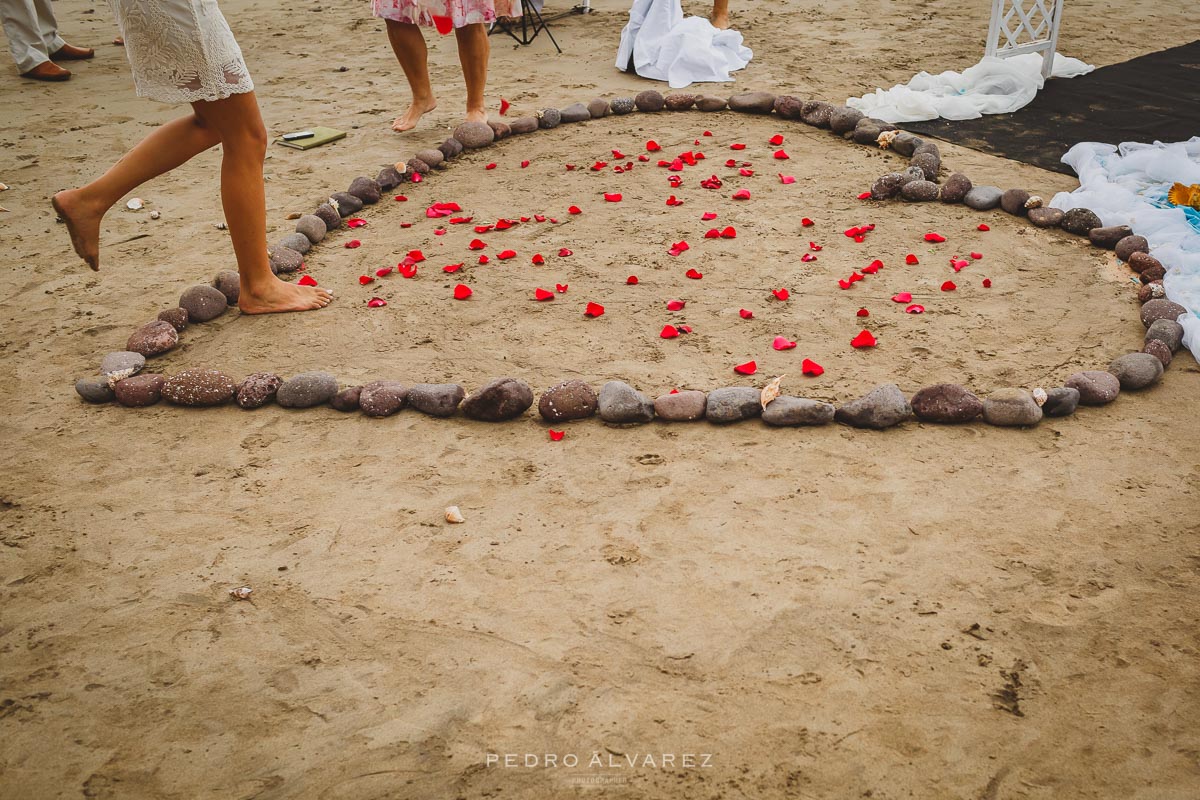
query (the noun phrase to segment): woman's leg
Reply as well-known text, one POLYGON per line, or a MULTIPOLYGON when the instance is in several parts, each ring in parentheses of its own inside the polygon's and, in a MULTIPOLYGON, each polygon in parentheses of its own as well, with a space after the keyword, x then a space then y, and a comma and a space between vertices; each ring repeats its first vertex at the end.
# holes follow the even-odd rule
POLYGON ((730 27, 728 10, 729 0, 714 0, 711 21, 714 27, 721 29, 727 29, 730 27))
POLYGON ((489 37, 483 24, 471 24, 455 30, 458 46, 459 57, 463 72, 467 89, 466 121, 487 122, 485 94, 490 47, 489 37))
POLYGON ((98 179, 79 189, 62 191, 55 195, 52 201, 55 209, 66 224, 76 253, 95 270, 99 269, 99 227, 104 214, 123 196, 141 184, 178 166, 199 153, 219 143, 218 134, 194 114, 158 127, 98 179))
POLYGON ((239 308, 246 313, 262 313, 309 310, 324 307, 332 300, 332 294, 324 288, 300 286, 280 280, 271 272, 266 245, 266 215, 263 165, 268 140, 255 95, 251 92, 216 101, 195 103, 194 108, 198 117, 218 135, 222 146, 221 185, 222 203, 240 274, 239 308))
POLYGON ((393 131, 404 131, 414 128, 423 114, 434 109, 437 103, 432 91, 427 61, 427 47, 421 31, 417 25, 389 20, 385 20, 389 41, 409 83, 412 94, 412 103, 405 113, 396 119, 393 124, 393 131))

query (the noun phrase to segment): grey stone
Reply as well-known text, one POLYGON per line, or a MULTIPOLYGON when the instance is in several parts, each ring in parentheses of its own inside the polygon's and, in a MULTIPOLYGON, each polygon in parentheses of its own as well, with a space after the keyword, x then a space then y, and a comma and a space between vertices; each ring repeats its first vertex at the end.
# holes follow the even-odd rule
MULTIPOLYGON (((780 118, 788 120, 798 120, 802 119, 805 100, 794 96, 783 95, 776 98, 774 106, 775 112, 780 118)), ((716 108, 702 108, 697 100, 697 107, 707 111, 710 110, 714 111, 719 110, 725 106, 722 105, 716 108)))
POLYGON ((295 232, 300 234, 309 240, 310 244, 314 244, 319 242, 324 238, 328 231, 324 220, 314 214, 308 214, 299 218, 296 223, 295 232))
POLYGON ((813 100, 803 102, 801 117, 802 121, 812 126, 820 128, 828 128, 833 109, 832 105, 826 102, 813 100))
POLYGON ((926 180, 924 172, 920 167, 914 166, 910 166, 900 173, 901 179, 901 187, 909 183, 917 181, 922 181, 926 180))
POLYGON ((877 140, 882 131, 879 127, 869 124, 867 120, 863 120, 856 126, 851 135, 852 140, 859 144, 868 146, 877 145, 877 140))
POLYGON ((903 157, 910 158, 915 154, 917 148, 924 144, 924 140, 919 137, 907 132, 901 132, 891 142, 890 147, 894 152, 903 157))
POLYGON ((1132 235, 1131 227, 1123 225, 1093 228, 1087 232, 1088 238, 1094 246, 1110 249, 1114 249, 1120 240, 1132 235))
POLYGON ((246 377, 237 388, 235 395, 235 400, 238 406, 247 410, 260 408, 273 400, 283 382, 282 378, 274 373, 264 372, 257 372, 246 377))
POLYGON ((726 109, 727 105, 727 99, 710 95, 701 95, 696 98, 695 103, 695 107, 699 110, 705 112, 716 112, 726 109))
POLYGON ((602 386, 598 396, 598 408, 601 419, 610 424, 639 424, 651 422, 654 416, 654 405, 646 395, 626 383, 619 381, 609 381, 602 386))
POLYGON ((901 188, 901 195, 907 200, 917 202, 923 202, 936 200, 939 198, 940 190, 939 185, 928 180, 921 180, 907 183, 901 188))
POLYGON ((430 168, 436 168, 442 165, 445 160, 445 157, 441 150, 434 148, 427 148, 416 152, 415 157, 426 163, 430 168))
POLYGON ((182 308, 167 309, 158 314, 157 319, 168 322, 175 328, 177 332, 181 332, 186 329, 189 321, 189 316, 187 310, 182 308))
POLYGON ((995 426, 1018 427, 1031 426, 1040 422, 1043 416, 1043 411, 1029 391, 1018 388, 1003 388, 992 392, 983 402, 983 418, 987 423, 995 426))
POLYGON ((371 205, 379 202, 381 198, 381 186, 373 179, 366 176, 360 176, 355 178, 347 189, 347 193, 353 196, 366 205, 371 205))
POLYGON ((1024 205, 1029 199, 1031 195, 1027 190, 1014 188, 1005 190, 1001 196, 1000 207, 1007 213, 1014 216, 1022 216, 1026 214, 1027 210, 1024 205))
MULTIPOLYGON (((227 304, 231 306, 237 305, 240 297, 240 276, 238 272, 231 270, 221 270, 214 278, 212 285, 225 296, 227 304)), ((301 238, 306 238, 298 234, 292 234, 301 238)))
POLYGON ((730 110, 743 113, 768 114, 772 112, 777 97, 770 92, 757 91, 755 92, 742 93, 731 96, 728 100, 730 110))
POLYGON ((709 421, 718 424, 729 424, 761 416, 762 412, 761 399, 761 390, 753 387, 725 387, 716 389, 708 393, 705 414, 709 421))
MULTIPOLYGON (((464 147, 457 139, 450 137, 441 143, 437 148, 443 155, 446 160, 451 160, 462 154, 464 147)), ((510 131, 513 129, 510 123, 510 131)))
POLYGON ((972 188, 972 184, 968 177, 961 173, 955 173, 948 177, 942 186, 941 193, 941 200, 945 203, 961 203, 967 194, 972 188))
POLYGON ((380 170, 375 179, 383 192, 390 192, 397 188, 404 180, 400 172, 393 166, 388 166, 380 170))
POLYGON ((561 121, 564 123, 576 123, 592 119, 589 109, 582 103, 577 102, 561 109, 561 121))
POLYGON ((1043 206, 1043 207, 1028 210, 1027 213, 1028 218, 1033 225, 1040 228, 1049 228, 1060 227, 1066 213, 1060 209, 1043 206))
POLYGON ((276 402, 281 406, 287 408, 309 408, 327 403, 339 391, 338 382, 334 376, 324 371, 310 371, 293 376, 282 383, 276 394, 276 402))
POLYGON ((1120 390, 1120 383, 1116 376, 1106 371, 1090 370, 1076 373, 1068 377, 1064 383, 1066 387, 1076 389, 1079 393, 1079 403, 1088 406, 1097 406, 1109 403, 1116 399, 1120 390))
POLYGON ((142 371, 146 363, 145 355, 139 352, 127 350, 108 353, 101 359, 99 371, 102 376, 111 380, 118 380, 132 376, 142 371))
POLYGON ((1147 329, 1157 320, 1162 319, 1176 321, 1182 315, 1186 313, 1186 309, 1181 305, 1165 299, 1152 299, 1141 306, 1141 321, 1147 329))
POLYGON ((499 141, 512 135, 512 130, 510 125, 505 122, 497 120, 489 120, 488 124, 492 129, 495 137, 495 141, 499 141))
POLYGON ((911 159, 910 164, 921 168, 927 180, 936 182, 938 176, 940 171, 941 161, 937 155, 929 152, 918 152, 911 159))
POLYGON ((667 421, 693 421, 705 418, 707 396, 705 392, 694 390, 687 390, 678 392, 665 394, 655 399, 654 404, 654 410, 657 417, 667 421))
POLYGON ((608 101, 601 98, 597 98, 592 100, 586 105, 590 116, 594 119, 606 117, 610 114, 610 110, 608 101))
POLYGON ((1162 341, 1173 353, 1179 350, 1182 344, 1182 338, 1184 334, 1183 326, 1173 319, 1160 318, 1153 321, 1148 328, 1144 338, 1145 343, 1154 340, 1162 341))
POLYGON ((1114 247, 1115 254, 1122 261, 1129 262, 1131 257, 1135 253, 1149 253, 1149 247, 1148 240, 1143 236, 1131 234, 1118 240, 1114 247))
POLYGON ((862 397, 838 407, 835 418, 838 422, 860 428, 883 429, 899 424, 912 416, 911 406, 902 391, 894 384, 883 384, 862 397))
POLYGON ((697 95, 686 93, 673 93, 664 97, 664 108, 668 111, 684 111, 694 107, 697 95))
POLYGON ((513 135, 517 135, 533 133, 539 129, 539 121, 537 117, 533 116, 527 116, 513 119, 509 124, 510 130, 513 135))
POLYGON ((610 108, 613 114, 618 115, 625 115, 631 113, 635 110, 634 98, 622 97, 613 99, 610 103, 610 108))
POLYGON ((1168 367, 1173 359, 1173 353, 1170 347, 1161 340, 1156 339, 1145 342, 1142 352, 1150 354, 1158 358, 1164 367, 1168 367))
POLYGON ((99 404, 111 402, 115 399, 115 392, 108 379, 102 376, 89 376, 76 381, 75 390, 82 399, 90 403, 99 404))
POLYGON ((161 398, 161 391, 165 381, 164 376, 157 374, 140 374, 116 382, 113 386, 113 391, 117 402, 126 407, 145 407, 156 404, 161 398))
POLYGON ((544 108, 539 113, 538 119, 540 129, 553 129, 557 127, 561 124, 561 112, 555 108, 544 108))
POLYGON ((228 301, 226 295, 211 285, 197 285, 188 288, 180 295, 179 306, 187 310, 190 322, 201 323, 214 319, 224 313, 228 306, 228 301))
POLYGON ((366 416, 375 417, 384 417, 393 415, 402 409, 405 405, 408 392, 407 387, 396 381, 381 380, 368 383, 362 386, 359 397, 359 408, 366 416))
POLYGON ((904 177, 901 173, 892 172, 881 176, 872 184, 871 191, 872 199, 879 200, 885 200, 895 197, 900 191, 905 182, 904 177))
POLYGON ((338 391, 329 401, 330 406, 340 412, 347 413, 359 410, 359 399, 363 386, 355 386, 338 391))
POLYGON ((1063 219, 1059 226, 1064 230, 1077 236, 1087 236, 1090 230, 1102 226, 1102 222, 1096 214, 1087 208, 1075 208, 1065 212, 1063 219))
POLYGON ((836 410, 832 404, 810 399, 791 396, 780 396, 769 403, 761 415, 764 422, 769 425, 778 427, 791 426, 805 426, 824 425, 833 422, 836 410))
POLYGON ((997 186, 973 186, 964 196, 963 203, 969 207, 978 210, 988 210, 996 208, 999 204, 1003 193, 997 186))
POLYGON ((194 407, 201 407, 221 405, 230 401, 235 394, 236 384, 234 380, 218 370, 191 367, 165 380, 161 390, 161 396, 172 404, 194 407))
POLYGON ((406 163, 406 171, 408 175, 419 174, 423 176, 431 172, 432 167, 421 159, 414 156, 409 159, 406 163))
POLYGON ((466 398, 461 406, 464 415, 471 419, 483 421, 505 421, 521 415, 533 405, 533 390, 523 381, 509 377, 500 377, 492 380, 466 398))
POLYGON ((1135 390, 1145 388, 1155 383, 1163 376, 1164 366, 1161 360, 1152 354, 1141 352, 1136 352, 1123 355, 1113 360, 1108 370, 1116 376, 1123 390, 1135 390))
POLYGON ((126 350, 142 355, 144 357, 152 357, 167 352, 177 346, 179 341, 179 335, 174 326, 167 322, 160 320, 155 320, 144 325, 136 330, 129 338, 126 344, 126 350))
POLYGON ((325 223, 327 231, 335 230, 341 227, 343 223, 340 215, 336 209, 327 202, 320 204, 314 212, 314 216, 318 217, 325 223))
POLYGON ((452 416, 456 412, 466 395, 465 390, 460 384, 416 384, 409 389, 407 400, 410 407, 420 412, 431 416, 443 418, 452 416))
POLYGON ((833 133, 840 135, 853 131, 858 123, 864 116, 859 110, 845 106, 838 106, 831 111, 830 118, 830 128, 833 133))
POLYGON ((1077 389, 1070 387, 1058 387, 1047 390, 1047 398, 1042 407, 1043 414, 1047 417, 1063 417, 1073 414, 1079 404, 1080 394, 1077 389))
POLYGON ((557 422, 587 418, 595 414, 598 408, 598 399, 596 393, 589 384, 580 380, 570 380, 558 384, 543 392, 538 402, 538 410, 543 419, 552 422, 557 422))
POLYGON ((275 274, 294 272, 302 267, 304 263, 302 254, 290 248, 280 246, 272 248, 269 252, 270 267, 275 274))
POLYGON ((659 92, 651 89, 640 92, 634 97, 634 104, 639 111, 646 112, 655 112, 660 111, 664 108, 665 102, 663 95, 659 92))
POLYGON ((338 192, 331 195, 330 199, 337 202, 336 209, 339 215, 344 218, 349 217, 361 211, 364 206, 363 201, 356 196, 347 192, 338 192))
POLYGON ((453 131, 453 138, 459 142, 467 149, 478 149, 491 144, 495 138, 495 134, 491 127, 484 122, 463 122, 453 131))
POLYGON ((941 157, 940 149, 936 143, 931 141, 923 140, 914 147, 913 157, 927 153, 936 157, 940 163, 941 157))
POLYGON ((979 416, 983 410, 983 403, 978 397, 963 386, 952 384, 939 384, 923 388, 913 395, 910 404, 914 414, 920 421, 947 424, 952 424, 969 422, 979 416))

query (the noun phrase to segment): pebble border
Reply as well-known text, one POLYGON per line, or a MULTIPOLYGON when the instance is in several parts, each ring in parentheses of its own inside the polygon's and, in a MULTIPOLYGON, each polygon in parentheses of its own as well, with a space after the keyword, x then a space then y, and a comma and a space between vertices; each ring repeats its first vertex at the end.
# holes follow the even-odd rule
MULTIPOLYGON (((824 129, 855 143, 889 149, 910 159, 908 170, 883 174, 859 199, 962 203, 978 210, 1001 208, 1014 217, 1026 216, 1038 228, 1058 227, 1111 250, 1139 274, 1142 323, 1147 327, 1144 350, 1117 357, 1107 369, 1073 373, 1061 387, 1048 390, 998 389, 983 400, 961 385, 941 384, 923 388, 909 398, 894 384, 885 384, 839 407, 819 401, 779 395, 777 388, 725 387, 708 392, 673 392, 653 400, 622 381, 608 381, 598 393, 584 381, 565 381, 541 393, 537 411, 549 424, 598 416, 610 426, 645 424, 656 418, 671 421, 707 420, 719 424, 759 417, 772 426, 821 425, 836 421, 859 428, 884 429, 914 418, 922 422, 961 423, 977 420, 1003 427, 1033 427, 1045 416, 1067 416, 1079 405, 1106 405, 1124 390, 1142 389, 1157 382, 1181 345, 1182 328, 1176 320, 1186 309, 1163 298, 1163 265, 1150 254, 1148 242, 1126 226, 1105 227, 1089 209, 1045 209, 1041 198, 1024 190, 975 185, 962 173, 953 173, 940 185, 941 155, 938 145, 845 106, 765 92, 740 93, 728 98, 647 90, 639 95, 546 109, 508 122, 462 123, 444 143, 380 171, 374 179, 362 175, 298 222, 295 231, 269 250, 272 270, 278 274, 301 269, 304 255, 347 218, 406 182, 422 182, 466 150, 483 148, 505 138, 606 116, 695 109, 770 115, 824 129)), ((241 408, 258 408, 274 400, 283 407, 302 408, 329 405, 342 412, 360 410, 367 416, 390 416, 408 405, 437 418, 453 416, 460 409, 465 417, 484 421, 505 421, 523 416, 534 403, 534 391, 523 381, 512 377, 496 378, 469 396, 459 384, 405 386, 389 380, 343 389, 328 372, 303 373, 285 381, 272 373, 255 373, 239 383, 217 370, 189 368, 171 377, 141 373, 147 357, 173 350, 187 325, 214 319, 237 302, 237 273, 225 269, 211 284, 191 287, 180 297, 180 307, 169 309, 134 332, 127 345, 130 352, 109 353, 98 375, 78 380, 75 389, 87 402, 147 406, 164 399, 182 406, 215 406, 235 401, 241 408)))

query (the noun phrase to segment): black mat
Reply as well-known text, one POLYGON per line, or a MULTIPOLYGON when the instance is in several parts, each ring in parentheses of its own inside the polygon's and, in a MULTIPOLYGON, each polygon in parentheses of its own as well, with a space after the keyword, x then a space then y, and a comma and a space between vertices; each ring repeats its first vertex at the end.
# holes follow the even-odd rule
POLYGON ((936 120, 900 124, 904 129, 1065 174, 1074 172, 1059 160, 1072 145, 1085 141, 1118 144, 1122 142, 1181 141, 1200 134, 1200 41, 1098 69, 1086 75, 1069 79, 1051 79, 1029 105, 1012 114, 986 115, 979 119, 958 121, 936 120))

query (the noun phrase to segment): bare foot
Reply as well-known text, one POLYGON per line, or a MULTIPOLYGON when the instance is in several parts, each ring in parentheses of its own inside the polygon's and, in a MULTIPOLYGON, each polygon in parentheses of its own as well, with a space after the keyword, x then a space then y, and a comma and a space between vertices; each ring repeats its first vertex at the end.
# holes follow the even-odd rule
POLYGON ((477 122, 488 123, 488 115, 485 109, 474 109, 468 108, 465 118, 465 122, 477 122))
POLYGON ((436 99, 431 98, 426 101, 420 101, 414 100, 410 106, 403 115, 395 119, 391 128, 397 132, 403 132, 412 129, 416 126, 423 115, 435 109, 437 104, 436 99))
POLYGON ((717 28, 722 30, 726 30, 730 28, 730 23, 728 14, 719 14, 713 16, 711 20, 712 25, 717 28))
POLYGON ((257 314, 314 310, 326 307, 333 299, 332 293, 321 287, 301 286, 276 279, 265 286, 261 291, 248 292, 244 286, 239 297, 238 305, 242 312, 248 314, 257 314))
POLYGON ((95 271, 99 270, 99 226, 105 210, 91 208, 82 199, 80 190, 66 190, 56 194, 52 199, 52 205, 59 217, 66 224, 75 252, 95 271))

